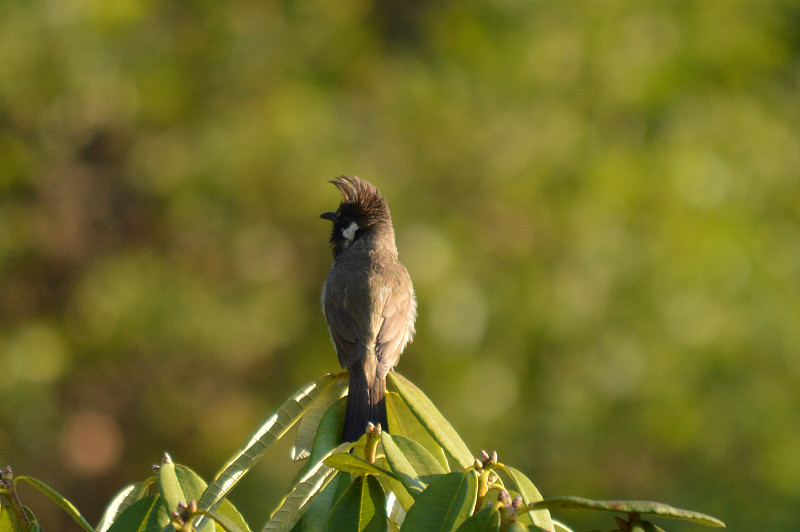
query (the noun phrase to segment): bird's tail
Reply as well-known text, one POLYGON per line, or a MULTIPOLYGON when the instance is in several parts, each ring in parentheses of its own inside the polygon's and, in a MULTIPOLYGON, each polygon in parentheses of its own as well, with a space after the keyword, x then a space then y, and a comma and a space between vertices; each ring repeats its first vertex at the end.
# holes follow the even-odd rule
POLYGON ((383 431, 387 431, 388 427, 385 398, 385 379, 375 376, 371 385, 367 382, 364 372, 351 370, 350 374, 349 389, 342 438, 342 442, 353 442, 358 440, 364 433, 370 421, 375 425, 380 424, 383 431))

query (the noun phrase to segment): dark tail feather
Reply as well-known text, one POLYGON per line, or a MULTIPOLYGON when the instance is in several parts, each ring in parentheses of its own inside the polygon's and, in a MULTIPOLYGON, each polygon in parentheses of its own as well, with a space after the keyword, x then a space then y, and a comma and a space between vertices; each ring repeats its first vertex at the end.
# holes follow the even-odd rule
POLYGON ((358 440, 364 433, 369 422, 381 425, 383 431, 388 431, 388 426, 385 399, 385 379, 375 378, 370 388, 363 373, 351 371, 350 376, 348 397, 342 437, 342 442, 353 442, 358 440))

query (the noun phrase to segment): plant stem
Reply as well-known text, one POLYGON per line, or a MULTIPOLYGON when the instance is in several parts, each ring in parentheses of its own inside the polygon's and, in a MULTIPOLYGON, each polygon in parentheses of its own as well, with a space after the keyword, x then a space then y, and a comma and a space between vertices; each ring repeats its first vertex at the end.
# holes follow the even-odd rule
POLYGON ((2 472, 2 477, 0 484, 5 487, 0 490, 0 495, 7 499, 14 512, 17 523, 22 524, 25 530, 30 530, 31 524, 16 490, 13 480, 13 474, 9 465, 2 472))
POLYGON ((484 500, 489 488, 488 478, 490 473, 489 469, 484 469, 480 471, 478 483, 478 489, 477 496, 474 509, 473 510, 473 514, 480 510, 484 500))

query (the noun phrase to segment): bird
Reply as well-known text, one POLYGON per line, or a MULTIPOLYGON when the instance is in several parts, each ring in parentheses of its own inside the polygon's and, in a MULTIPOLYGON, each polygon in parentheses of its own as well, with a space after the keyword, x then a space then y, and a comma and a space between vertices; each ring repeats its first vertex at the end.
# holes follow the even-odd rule
POLYGON ((389 431, 385 401, 387 373, 396 366, 405 348, 414 336, 417 302, 411 279, 405 267, 399 262, 394 230, 387 201, 375 186, 355 176, 340 176, 330 181, 343 195, 337 211, 324 213, 319 216, 334 223, 330 239, 333 256, 333 263, 323 287, 322 298, 323 311, 341 366, 349 371, 349 388, 341 442, 355 442, 364 434, 368 424, 380 425, 383 431, 389 431))

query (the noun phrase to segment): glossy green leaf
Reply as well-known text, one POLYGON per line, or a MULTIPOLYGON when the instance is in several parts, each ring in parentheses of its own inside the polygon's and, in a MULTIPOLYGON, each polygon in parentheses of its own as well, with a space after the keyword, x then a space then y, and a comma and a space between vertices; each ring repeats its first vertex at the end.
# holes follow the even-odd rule
POLYGON ((215 532, 244 532, 244 529, 242 529, 232 520, 218 512, 213 512, 205 510, 199 510, 198 513, 206 517, 207 519, 212 520, 215 525, 215 532))
POLYGON ((426 449, 414 441, 399 435, 392 435, 383 432, 381 441, 387 464, 409 493, 414 497, 425 489, 429 483, 427 477, 446 473, 440 462, 433 458, 426 449))
POLYGON ((392 371, 387 374, 387 380, 392 384, 399 395, 422 425, 444 450, 448 457, 448 462, 453 461, 465 469, 473 465, 474 459, 468 448, 458 434, 433 404, 427 396, 412 383, 396 372, 392 371))
POLYGON ((187 502, 191 500, 197 500, 203 493, 207 487, 206 481, 190 468, 181 464, 175 464, 174 467, 177 478, 185 497, 187 497, 187 502))
MULTIPOLYGON (((182 491, 185 498, 184 502, 188 502, 192 500, 196 501, 200 498, 207 488, 207 483, 198 474, 188 467, 180 464, 175 464, 174 467, 177 478, 182 491)), ((195 525, 195 529, 211 532, 211 528, 205 520, 201 523, 199 518, 195 525)), ((218 508, 223 504, 221 503, 218 508)))
POLYGON ((311 503, 302 518, 293 529, 294 532, 318 532, 324 530, 331 510, 334 504, 343 493, 350 483, 350 475, 337 472, 330 481, 311 503))
POLYGON ((165 454, 160 465, 158 475, 158 484, 161 500, 165 507, 165 510, 169 513, 176 510, 180 502, 187 502, 179 482, 175 469, 175 465, 169 455, 165 454))
POLYGON ((326 456, 329 452, 340 444, 346 407, 347 396, 345 396, 332 404, 325 413, 319 424, 310 453, 309 464, 314 464, 319 461, 322 456, 326 456))
POLYGON ((386 434, 387 438, 392 440, 395 445, 412 466, 419 476, 423 477, 431 475, 440 475, 448 472, 442 465, 425 447, 409 438, 399 435, 393 436, 386 434))
POLYGON ((166 512, 160 496, 155 494, 145 496, 133 503, 120 513, 108 530, 108 532, 136 532, 148 530, 161 530, 169 523, 170 517, 166 512))
POLYGON ((367 474, 376 475, 382 475, 394 477, 393 473, 389 471, 370 463, 363 459, 348 453, 338 453, 330 456, 324 460, 325 464, 338 470, 356 475, 363 475, 367 474))
POLYGON ((44 483, 32 477, 24 476, 16 476, 13 481, 15 486, 20 482, 24 482, 32 486, 53 501, 73 519, 80 527, 89 532, 94 532, 94 528, 88 523, 75 506, 60 494, 44 483))
POLYGON ((99 524, 96 529, 97 532, 106 532, 121 513, 132 504, 146 495, 148 490, 149 482, 139 482, 141 483, 130 484, 117 493, 106 508, 99 524))
POLYGON ((17 519, 9 505, 0 506, 0 532, 24 532, 21 526, 18 527, 16 523, 17 519))
POLYGON ((23 505, 23 510, 31 526, 30 532, 34 532, 42 530, 41 526, 32 511, 28 506, 23 505))
POLYGON ((424 491, 428 484, 423 482, 414 467, 395 442, 395 438, 387 433, 382 433, 381 436, 383 449, 386 462, 396 477, 402 484, 409 494, 415 498, 424 491))
POLYGON ((331 511, 327 525, 326 532, 385 532, 387 528, 386 497, 383 489, 377 479, 371 475, 357 476, 336 503, 331 511))
POLYGON ((399 526, 403 522, 408 511, 414 503, 414 500, 404 487, 399 481, 385 477, 380 477, 379 480, 387 493, 387 498, 391 503, 387 508, 387 512, 390 520, 399 526))
POLYGON ((415 503, 409 511, 401 528, 401 532, 448 532, 456 530, 470 515, 474 507, 477 494, 478 475, 474 470, 463 472, 455 472, 440 476, 429 485, 416 499, 415 503))
MULTIPOLYGON (((173 463, 169 455, 165 454, 158 472, 158 485, 164 507, 168 514, 177 510, 179 503, 188 503, 199 498, 206 488, 206 482, 188 467, 173 463)), ((209 531, 212 527, 206 521, 195 526, 199 530, 209 531)))
POLYGON ((244 518, 237 508, 227 499, 223 499, 214 514, 225 517, 239 529, 244 532, 250 532, 251 530, 244 518))
POLYGON ((381 483, 387 493, 391 493, 394 497, 393 506, 389 512, 390 518, 394 518, 395 522, 402 522, 406 513, 414 503, 414 497, 408 491, 404 484, 395 477, 381 476, 377 478, 381 483))
MULTIPOLYGON (((324 456, 321 460, 308 469, 293 487, 288 494, 281 502, 261 531, 290 531, 303 515, 317 494, 321 492, 337 472, 337 470, 325 464, 324 460, 328 456, 324 456)), ((345 452, 352 447, 352 443, 343 443, 329 452, 329 455, 341 452, 345 452)))
MULTIPOLYGON (((543 500, 542 495, 529 478, 520 471, 510 466, 499 464, 497 466, 506 472, 512 481, 523 500, 524 504, 528 505, 543 500)), ((532 524, 542 529, 550 531, 555 528, 548 510, 544 509, 526 512, 532 524)))
POLYGON ((423 426, 417 418, 411 411, 408 406, 396 392, 389 391, 386 395, 387 414, 391 435, 397 435, 404 436, 416 442, 424 447, 442 466, 447 473, 450 470, 447 458, 443 449, 423 426))
POLYGON ((456 532, 498 532, 501 524, 501 518, 498 512, 491 508, 483 508, 470 517, 460 525, 456 532))
POLYGON ((684 520, 714 527, 725 527, 724 523, 717 518, 698 512, 673 507, 663 503, 648 501, 614 501, 594 500, 577 497, 559 497, 545 499, 534 504, 534 508, 561 509, 584 509, 615 512, 636 513, 644 515, 654 515, 662 517, 684 520))
POLYGON ((341 398, 329 407, 319 424, 311 450, 310 456, 305 465, 298 473, 294 479, 293 484, 297 482, 306 472, 309 468, 314 466, 322 457, 327 456, 329 452, 341 443, 341 436, 346 407, 347 396, 341 398))
POLYGON ((573 530, 566 525, 556 520, 552 520, 554 525, 554 532, 574 532, 573 530))
MULTIPOLYGON (((263 424, 253 433, 248 441, 238 453, 232 457, 217 475, 214 481, 209 485, 198 502, 199 507, 203 509, 214 510, 222 499, 255 464, 262 458, 265 451, 291 428, 312 405, 315 399, 344 377, 343 375, 327 374, 300 388, 271 414, 263 424)), ((201 519, 199 524, 205 520, 201 519)))
MULTIPOLYGON (((312 445, 315 440, 316 433, 322 419, 332 405, 345 395, 348 384, 348 379, 343 377, 349 374, 343 373, 341 378, 335 381, 332 385, 321 392, 314 400, 300 420, 294 445, 291 451, 291 456, 293 460, 298 461, 303 460, 309 457, 312 445)), ((337 438, 337 445, 340 438, 337 438)))

